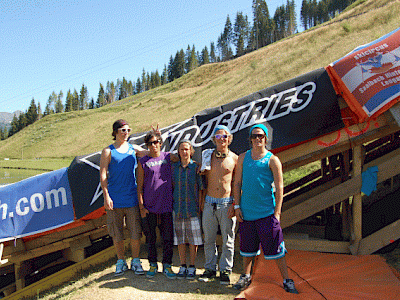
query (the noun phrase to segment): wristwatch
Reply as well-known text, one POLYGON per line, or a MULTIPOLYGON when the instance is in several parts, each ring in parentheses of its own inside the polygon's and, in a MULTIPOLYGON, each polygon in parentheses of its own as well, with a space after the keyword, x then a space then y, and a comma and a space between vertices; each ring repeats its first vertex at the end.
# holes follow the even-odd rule
POLYGON ((240 205, 234 205, 234 210, 238 209, 239 207, 240 209, 240 205))

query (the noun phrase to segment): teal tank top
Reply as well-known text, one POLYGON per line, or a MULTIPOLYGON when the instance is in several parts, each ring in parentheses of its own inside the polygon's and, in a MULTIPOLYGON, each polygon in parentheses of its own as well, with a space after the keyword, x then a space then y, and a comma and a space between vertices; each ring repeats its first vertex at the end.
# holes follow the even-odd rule
POLYGON ((114 208, 124 208, 133 207, 138 205, 137 186, 135 171, 137 164, 136 154, 133 147, 130 143, 126 153, 120 153, 115 149, 114 145, 110 145, 109 147, 111 151, 111 160, 108 167, 109 174, 108 175, 108 191, 113 203, 114 208))
POLYGON ((244 220, 252 221, 267 217, 274 213, 275 205, 275 199, 273 187, 274 177, 273 179, 273 174, 269 166, 269 162, 272 154, 269 150, 263 158, 254 161, 251 156, 251 150, 247 150, 243 163, 242 178, 242 193, 240 205, 244 220))

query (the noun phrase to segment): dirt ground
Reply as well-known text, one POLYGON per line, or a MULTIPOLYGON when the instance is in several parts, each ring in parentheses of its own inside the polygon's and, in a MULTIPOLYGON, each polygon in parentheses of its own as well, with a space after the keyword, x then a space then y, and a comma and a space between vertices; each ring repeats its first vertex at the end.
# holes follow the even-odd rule
MULTIPOLYGON (((150 279, 143 276, 136 275, 130 270, 117 277, 114 276, 115 266, 115 258, 114 260, 96 268, 80 279, 65 285, 57 290, 46 292, 40 295, 40 299, 48 300, 53 299, 69 299, 73 300, 86 299, 106 300, 113 299, 129 300, 138 299, 150 299, 154 300, 163 299, 186 299, 217 300, 233 299, 239 292, 231 287, 233 285, 225 286, 220 284, 218 278, 216 281, 208 283, 201 282, 196 279, 191 281, 186 279, 178 280, 167 279, 162 273, 157 274, 154 278, 150 279)), ((231 279, 232 284, 236 282, 240 275, 242 264, 239 252, 235 252, 235 263, 231 279)), ((197 269, 196 274, 201 275, 204 271, 203 267, 204 263, 204 254, 203 247, 199 247, 199 250, 196 262, 197 269)), ((174 249, 173 266, 173 271, 178 272, 179 268, 179 257, 176 249, 174 249)), ((145 248, 142 246, 141 257, 143 269, 147 270, 149 266, 146 256, 145 248)), ((162 269, 162 264, 158 263, 159 273, 162 269)), ((162 252, 159 248, 159 257, 162 252)), ((130 266, 130 257, 127 262, 130 266)))
MULTIPOLYGON (((149 279, 144 276, 135 275, 132 271, 127 271, 122 276, 114 277, 115 265, 115 259, 114 259, 80 275, 75 282, 71 282, 51 291, 40 293, 33 299, 53 300, 57 299, 64 300, 68 299, 72 300, 89 299, 103 300, 116 299, 126 300, 141 299, 150 299, 154 300, 169 299, 230 300, 240 293, 233 289, 232 285, 228 286, 220 285, 218 280, 208 283, 200 282, 196 279, 191 281, 185 279, 179 280, 178 279, 172 280, 168 279, 161 273, 157 274, 153 279, 149 279)), ((400 272, 400 244, 396 248, 388 253, 381 254, 387 261, 392 266, 400 272)), ((231 279, 232 284, 238 280, 242 269, 242 260, 238 251, 235 252, 235 262, 233 272, 231 279)), ((203 247, 200 247, 196 262, 197 270, 197 275, 203 274, 204 254, 203 247)), ((146 271, 149 266, 146 256, 145 246, 142 246, 141 257, 143 267, 146 271)), ((178 273, 179 265, 178 253, 175 248, 173 263, 173 270, 178 273)), ((162 266, 159 262, 159 271, 162 271, 162 266)), ((162 250, 159 249, 159 256, 162 250)), ((130 262, 130 258, 126 261, 130 262)))

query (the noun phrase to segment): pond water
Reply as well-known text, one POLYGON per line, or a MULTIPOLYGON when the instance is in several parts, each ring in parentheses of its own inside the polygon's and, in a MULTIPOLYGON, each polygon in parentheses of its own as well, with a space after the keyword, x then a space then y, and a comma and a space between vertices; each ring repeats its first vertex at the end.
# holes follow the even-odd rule
POLYGON ((40 174, 44 173, 44 171, 42 170, 21 169, 16 169, 0 168, 0 185, 3 185, 20 181, 27 178, 40 174))

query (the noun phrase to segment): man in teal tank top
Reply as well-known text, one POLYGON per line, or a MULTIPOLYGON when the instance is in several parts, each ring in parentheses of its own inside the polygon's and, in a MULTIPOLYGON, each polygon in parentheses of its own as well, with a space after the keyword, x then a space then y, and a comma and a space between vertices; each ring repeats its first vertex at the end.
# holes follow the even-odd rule
POLYGON ((282 165, 278 157, 274 155, 266 149, 268 133, 268 129, 262 124, 256 124, 250 130, 250 141, 252 146, 251 150, 241 154, 238 159, 236 170, 234 189, 234 203, 235 215, 239 223, 240 245, 240 252, 243 257, 243 265, 244 271, 237 282, 233 287, 237 289, 242 289, 248 286, 251 281, 251 270, 253 258, 261 253, 260 246, 261 245, 265 259, 274 259, 279 269, 284 280, 283 285, 286 292, 293 293, 298 293, 295 287, 293 280, 289 279, 288 270, 285 257, 286 249, 283 239, 283 235, 280 223, 280 218, 283 199, 283 184, 282 165))

